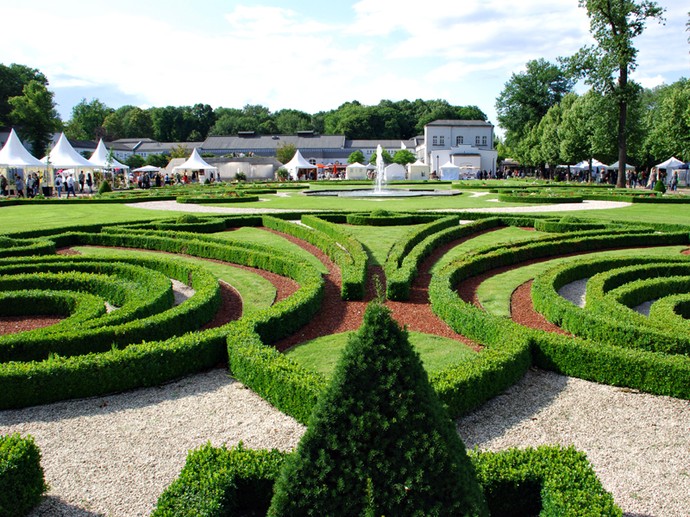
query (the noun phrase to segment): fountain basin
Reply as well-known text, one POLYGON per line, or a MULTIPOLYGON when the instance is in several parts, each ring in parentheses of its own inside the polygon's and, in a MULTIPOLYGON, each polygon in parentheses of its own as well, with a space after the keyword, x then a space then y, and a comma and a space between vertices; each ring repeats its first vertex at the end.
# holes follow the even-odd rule
POLYGON ((454 196, 461 193, 456 190, 413 189, 345 189, 343 190, 323 190, 307 191, 303 192, 305 195, 312 196, 350 197, 351 198, 390 198, 436 196, 454 196))

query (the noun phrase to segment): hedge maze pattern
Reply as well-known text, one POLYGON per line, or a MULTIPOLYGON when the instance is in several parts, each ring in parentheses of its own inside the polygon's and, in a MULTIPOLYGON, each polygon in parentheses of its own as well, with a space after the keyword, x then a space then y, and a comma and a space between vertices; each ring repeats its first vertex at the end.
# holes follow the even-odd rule
POLYGON ((457 332, 481 344, 484 348, 471 360, 432 374, 432 383, 455 417, 466 413, 517 381, 531 364, 590 380, 690 399, 688 316, 690 312, 690 259, 684 255, 645 256, 645 248, 688 244, 688 230, 674 226, 658 228, 627 224, 588 224, 581 221, 528 217, 481 217, 475 214, 292 214, 273 216, 192 217, 124 225, 73 227, 58 231, 18 234, 0 239, 0 305, 3 316, 53 314, 65 316, 60 323, 44 328, 0 337, 0 408, 13 408, 154 385, 228 361, 232 374, 284 411, 304 422, 326 380, 273 350, 271 344, 295 331, 319 312, 324 288, 321 274, 295 256, 264 246, 212 235, 239 226, 262 226, 292 235, 319 247, 338 265, 342 274, 341 298, 362 299, 367 281, 368 257, 363 245, 348 233, 347 224, 410 225, 407 235, 391 248, 384 266, 387 298, 405 301, 420 262, 437 248, 487 230, 508 225, 535 227, 552 233, 532 240, 477 249, 450 263, 433 275, 428 293, 433 311, 457 332), (221 300, 217 279, 202 266, 176 260, 174 256, 98 258, 55 254, 55 249, 78 245, 116 246, 178 253, 259 268, 294 279, 301 286, 295 294, 271 307, 217 328, 198 330, 214 316, 221 300), (546 267, 534 280, 532 295, 535 309, 566 331, 567 335, 529 329, 461 300, 455 290, 462 280, 502 267, 573 253, 585 254, 556 267, 546 267), (564 285, 588 277, 586 307, 580 308, 557 294, 564 285), (174 306, 171 277, 194 288, 194 296, 174 306), (639 247, 639 254, 632 258, 601 258, 598 250, 639 247), (631 308, 653 300, 648 317, 631 308), (458 224, 460 219, 476 218, 468 224, 458 224), (106 303, 118 309, 106 312, 106 303))

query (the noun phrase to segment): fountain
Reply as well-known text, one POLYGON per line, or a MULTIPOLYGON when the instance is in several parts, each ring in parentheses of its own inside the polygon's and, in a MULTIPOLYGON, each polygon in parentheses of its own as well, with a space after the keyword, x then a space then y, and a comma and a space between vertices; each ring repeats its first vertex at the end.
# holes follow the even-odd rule
POLYGON ((320 190, 316 190, 303 193, 310 196, 330 196, 359 198, 368 197, 380 198, 403 197, 440 196, 452 196, 457 195, 461 192, 454 190, 416 189, 383 189, 385 163, 383 157, 382 145, 378 144, 376 154, 376 175, 373 189, 320 190))

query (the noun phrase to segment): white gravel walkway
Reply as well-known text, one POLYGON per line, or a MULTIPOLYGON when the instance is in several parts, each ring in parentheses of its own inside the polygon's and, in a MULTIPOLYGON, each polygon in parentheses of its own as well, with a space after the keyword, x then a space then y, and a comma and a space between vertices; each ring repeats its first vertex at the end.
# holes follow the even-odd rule
MULTIPOLYGON (((250 448, 294 449, 305 428, 230 378, 224 370, 214 370, 156 388, 143 389, 117 395, 64 402, 32 408, 0 412, 0 435, 17 432, 34 436, 43 453, 42 463, 51 489, 44 503, 31 515, 35 516, 145 516, 151 512, 160 493, 180 472, 188 450, 206 443, 234 445, 241 440, 250 448)), ((629 516, 686 517, 690 506, 690 402, 681 400, 647 395, 535 370, 528 373, 524 380, 471 415, 457 421, 459 431, 468 448, 493 449, 551 444, 572 444, 586 452, 606 488, 629 516)))

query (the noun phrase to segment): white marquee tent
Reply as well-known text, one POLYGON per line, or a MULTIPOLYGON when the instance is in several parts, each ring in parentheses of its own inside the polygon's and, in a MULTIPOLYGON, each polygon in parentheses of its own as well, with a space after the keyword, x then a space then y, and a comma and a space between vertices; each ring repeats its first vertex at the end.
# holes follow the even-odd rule
MULTIPOLYGON (((612 164, 607 167, 608 170, 618 170, 619 168, 619 161, 616 161, 616 162, 612 164)), ((625 167, 626 170, 633 170, 636 168, 635 167, 629 164, 626 164, 625 167)))
POLYGON ((679 168, 685 164, 681 161, 674 157, 672 157, 667 160, 661 163, 656 165, 656 168, 661 169, 675 169, 679 168))
POLYGON ((449 161, 445 164, 440 167, 440 179, 445 181, 452 180, 458 180, 460 175, 460 168, 449 161))
POLYGON ((45 164, 30 154, 22 144, 14 129, 11 129, 8 139, 4 146, 0 152, 0 167, 22 168, 35 167, 45 168, 45 164))
POLYGON ((288 172, 290 176, 293 180, 298 180, 300 170, 315 170, 317 166, 310 164, 306 159, 305 160, 298 149, 295 154, 291 160, 283 166, 288 172))
POLYGON ((57 143, 50 152, 48 156, 44 157, 41 161, 45 164, 51 166, 55 169, 84 168, 94 169, 96 167, 80 154, 76 152, 69 142, 64 133, 61 133, 57 143))
POLYGON ((96 168, 106 170, 125 169, 129 169, 130 167, 121 163, 115 159, 111 157, 110 163, 108 160, 108 151, 102 139, 100 139, 96 149, 88 161, 96 168))
MULTIPOLYGON (((588 160, 584 160, 571 167, 571 169, 588 170, 590 165, 588 160)), ((607 166, 603 163, 595 159, 592 159, 592 169, 606 168, 607 166)))
POLYGON ((207 163, 199 154, 197 148, 194 148, 190 157, 185 162, 180 165, 173 168, 173 172, 180 170, 197 170, 204 171, 208 170, 217 172, 218 168, 207 163))
POLYGON ((394 163, 389 165, 384 168, 384 180, 386 181, 405 180, 406 175, 406 171, 404 166, 400 164, 394 163))
POLYGON ((356 163, 350 164, 346 167, 345 178, 349 180, 358 180, 367 179, 367 173, 368 169, 367 166, 362 164, 358 162, 354 162, 356 163))
POLYGON ((408 164, 408 180, 428 180, 430 176, 430 169, 429 165, 425 164, 420 160, 418 160, 412 164, 408 164))

